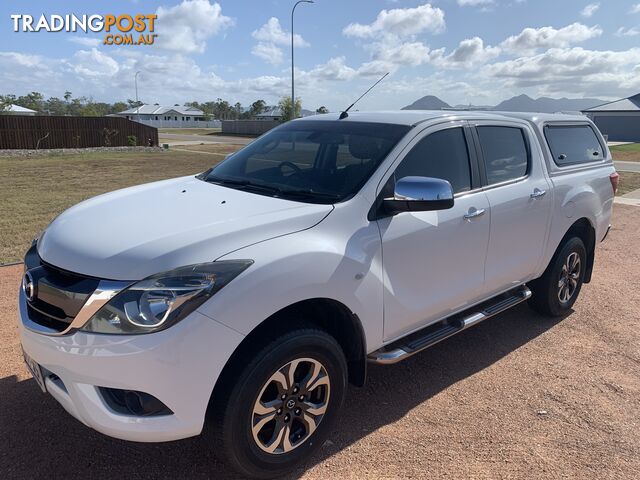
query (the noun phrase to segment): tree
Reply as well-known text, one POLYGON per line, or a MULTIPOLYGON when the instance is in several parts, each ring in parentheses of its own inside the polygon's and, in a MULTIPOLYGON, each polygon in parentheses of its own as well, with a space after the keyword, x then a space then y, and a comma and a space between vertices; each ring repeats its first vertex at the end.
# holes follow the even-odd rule
POLYGON ((15 95, 9 94, 11 95, 0 95, 0 112, 7 110, 8 110, 11 105, 15 103, 16 98, 15 95))
POLYGON ((264 111, 266 107, 266 103, 264 100, 260 99, 255 101, 250 105, 249 110, 249 115, 250 117, 254 117, 264 112, 264 111))
POLYGON ((278 105, 280 109, 281 113, 281 122, 285 122, 293 119, 301 117, 301 100, 298 96, 293 103, 290 96, 286 96, 281 98, 278 105))
POLYGON ((24 96, 21 96, 16 99, 14 103, 25 108, 37 111, 42 111, 44 107, 44 97, 41 93, 37 92, 32 92, 24 96))
POLYGON ((116 102, 112 105, 111 105, 109 113, 119 113, 127 109, 128 107, 126 103, 124 102, 116 102))
POLYGON ((320 106, 320 107, 316 109, 316 113, 320 114, 324 114, 329 113, 329 110, 324 106, 320 106))
POLYGON ((130 109, 131 108, 135 108, 143 106, 144 104, 143 102, 130 99, 127 99, 127 103, 130 109))
POLYGON ((65 91, 63 98, 64 98, 67 103, 68 103, 72 96, 72 92, 68 91, 65 91))
POLYGON ((50 97, 44 104, 44 111, 50 115, 57 115, 59 116, 67 114, 67 103, 64 101, 56 97, 50 97))

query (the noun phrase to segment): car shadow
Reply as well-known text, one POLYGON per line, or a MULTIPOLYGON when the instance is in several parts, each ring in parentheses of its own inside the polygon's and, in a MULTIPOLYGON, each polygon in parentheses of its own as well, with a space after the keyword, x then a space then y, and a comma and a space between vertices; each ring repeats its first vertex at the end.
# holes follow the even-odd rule
MULTIPOLYGON (((54 478, 112 478, 118 476, 129 478, 200 478, 233 479, 240 478, 217 459, 202 437, 167 443, 151 444, 127 442, 109 438, 86 427, 68 415, 52 397, 42 394, 32 379, 20 382, 13 376, 0 379, 0 430, 3 445, 0 451, 0 478, 39 478, 45 475, 54 478)), ((389 366, 370 365, 367 385, 363 388, 349 387, 346 403, 330 441, 302 467, 287 478, 297 478, 308 469, 382 427, 400 419, 409 411, 461 380, 481 371, 551 328, 563 319, 543 318, 524 305, 520 305, 401 363, 389 366), (357 426, 353 428, 340 428, 347 425, 357 426)))

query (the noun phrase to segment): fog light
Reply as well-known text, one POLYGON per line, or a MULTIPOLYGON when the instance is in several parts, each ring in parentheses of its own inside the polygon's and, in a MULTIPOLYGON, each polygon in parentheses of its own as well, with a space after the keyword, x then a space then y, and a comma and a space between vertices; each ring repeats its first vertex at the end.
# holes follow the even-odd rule
POLYGON ((138 416, 154 416, 171 415, 173 413, 167 406, 154 396, 144 392, 103 387, 98 387, 103 398, 109 407, 117 413, 138 416))

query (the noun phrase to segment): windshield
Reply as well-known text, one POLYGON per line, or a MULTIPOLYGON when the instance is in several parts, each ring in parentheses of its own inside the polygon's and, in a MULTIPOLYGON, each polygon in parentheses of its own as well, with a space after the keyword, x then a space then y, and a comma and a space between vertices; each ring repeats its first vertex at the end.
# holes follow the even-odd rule
POLYGON ((221 163, 204 174, 201 178, 206 181, 259 194, 279 197, 306 202, 321 203, 335 203, 346 199, 357 192, 398 142, 410 130, 409 126, 376 123, 305 120, 290 122, 271 131, 226 159, 221 163))

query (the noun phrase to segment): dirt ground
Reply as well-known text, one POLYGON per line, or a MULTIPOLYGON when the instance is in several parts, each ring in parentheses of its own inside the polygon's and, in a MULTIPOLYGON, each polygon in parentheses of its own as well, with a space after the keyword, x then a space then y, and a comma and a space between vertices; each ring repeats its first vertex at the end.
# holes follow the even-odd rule
MULTIPOLYGON (((593 282, 585 286, 572 314, 561 320, 544 319, 524 305, 469 330, 399 365, 386 367, 371 366, 367 387, 350 389, 340 424, 314 459, 290 478, 312 479, 445 478, 523 478, 622 479, 639 478, 640 463, 640 208, 616 205, 612 232, 598 250, 593 282)), ((139 444, 113 440, 85 427, 71 417, 50 397, 40 392, 22 364, 16 324, 16 295, 22 266, 0 269, 0 478, 167 478, 237 478, 217 461, 204 442, 198 438, 163 444, 139 444)))

